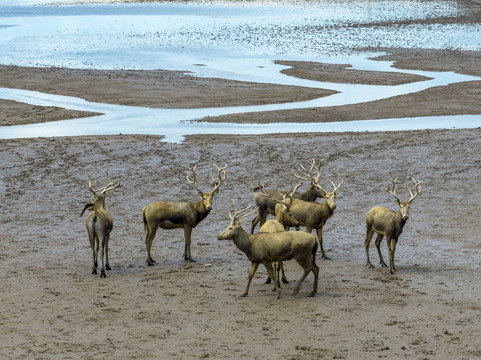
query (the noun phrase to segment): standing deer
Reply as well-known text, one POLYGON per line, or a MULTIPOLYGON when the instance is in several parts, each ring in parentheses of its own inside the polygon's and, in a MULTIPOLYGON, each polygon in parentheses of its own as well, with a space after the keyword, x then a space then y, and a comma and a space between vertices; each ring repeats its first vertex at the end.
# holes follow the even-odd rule
POLYGON ((201 197, 201 200, 197 202, 181 201, 162 201, 154 202, 146 206, 142 210, 142 214, 144 225, 146 232, 147 262, 150 267, 155 263, 151 256, 151 248, 154 237, 158 228, 167 229, 184 228, 185 241, 184 260, 195 261, 191 255, 191 237, 192 229, 196 227, 211 211, 214 197, 217 193, 219 188, 226 178, 226 171, 227 165, 221 168, 214 164, 218 171, 218 180, 215 184, 211 192, 202 192, 197 186, 196 164, 193 168, 189 168, 186 176, 187 182, 191 184, 201 197), (192 180, 189 176, 189 172, 192 172, 192 180))
POLYGON ((108 257, 108 244, 110 236, 110 233, 113 227, 113 220, 105 205, 105 193, 116 188, 121 184, 118 180, 110 182, 108 172, 107 173, 107 185, 102 188, 95 190, 93 188, 97 182, 92 183, 91 176, 92 172, 88 174, 89 186, 90 191, 93 193, 94 197, 93 202, 86 204, 80 215, 81 217, 87 209, 90 211, 87 217, 86 224, 93 257, 93 263, 92 274, 97 274, 99 245, 101 242, 101 254, 102 264, 100 277, 106 277, 105 269, 111 270, 108 257), (104 252, 105 254, 105 265, 104 262, 104 252))
POLYGON ((398 239, 409 216, 409 208, 412 201, 422 192, 421 185, 423 183, 412 178, 415 188, 415 193, 414 195, 408 185, 408 190, 411 198, 407 201, 401 201, 396 194, 397 179, 391 179, 392 185, 392 190, 388 189, 389 193, 394 196, 399 206, 398 212, 379 206, 374 207, 369 210, 366 215, 367 233, 365 242, 365 246, 367 261, 367 266, 373 268, 369 258, 369 246, 374 232, 378 233, 375 243, 382 267, 387 267, 381 255, 380 244, 385 235, 389 254, 389 271, 392 275, 396 270, 394 262, 394 258, 395 250, 398 239))
MULTIPOLYGON (((241 296, 243 297, 248 294, 249 287, 257 269, 259 264, 263 264, 266 268, 271 278, 276 279, 274 271, 272 266, 272 262, 289 260, 295 258, 299 265, 304 269, 304 273, 294 288, 293 295, 297 294, 302 283, 309 273, 312 271, 314 275, 314 280, 313 289, 309 296, 314 296, 317 291, 319 268, 315 262, 315 258, 318 247, 315 236, 302 232, 288 232, 251 234, 242 229, 242 219, 255 211, 240 215, 250 207, 233 213, 228 212, 231 220, 229 225, 218 237, 219 240, 233 240, 235 244, 240 250, 244 252, 251 262, 247 286, 241 296)), ((279 291, 278 282, 274 281, 277 300, 279 297, 279 291)))
MULTIPOLYGON (((289 209, 292 202, 292 195, 296 192, 298 185, 294 190, 290 189, 285 195, 284 193, 282 201, 271 197, 263 188, 263 191, 267 197, 276 202, 275 212, 276 218, 271 220, 266 221, 259 229, 259 233, 271 233, 284 232, 290 227, 299 225, 298 221, 290 214, 289 209), (291 200, 287 201, 288 197, 291 200)), ((278 262, 276 269, 277 274, 278 287, 280 287, 279 276, 279 272, 282 271, 282 282, 285 284, 289 283, 286 277, 282 261, 278 262)), ((272 278, 268 277, 266 283, 271 283, 271 279, 272 278)))
MULTIPOLYGON (((339 187, 343 184, 343 180, 338 173, 338 185, 335 185, 330 179, 329 181, 333 187, 333 190, 329 192, 319 186, 325 199, 323 203, 310 202, 297 199, 293 199, 290 208, 290 212, 298 221, 300 226, 306 226, 306 232, 311 233, 314 228, 320 243, 321 254, 324 259, 329 259, 324 251, 322 231, 324 225, 327 221, 334 213, 336 206, 335 200, 339 187)), ((297 177, 305 180, 305 177, 294 174, 297 177)))
MULTIPOLYGON (((282 200, 282 195, 286 193, 275 190, 270 190, 262 191, 262 193, 256 193, 256 191, 264 189, 264 185, 259 182, 259 185, 253 189, 254 193, 254 199, 258 213, 252 221, 251 230, 252 235, 256 226, 260 221, 260 227, 265 223, 268 214, 275 216, 275 211, 276 203, 273 199, 282 200)), ((309 177, 310 185, 303 193, 294 193, 294 198, 306 201, 314 201, 318 198, 324 197, 324 193, 319 184, 320 172, 320 168, 325 158, 318 159, 317 165, 315 159, 313 158, 310 170, 305 169, 302 164, 303 173, 309 173, 309 177), (312 173, 313 168, 317 170, 317 176, 313 177, 312 173)))

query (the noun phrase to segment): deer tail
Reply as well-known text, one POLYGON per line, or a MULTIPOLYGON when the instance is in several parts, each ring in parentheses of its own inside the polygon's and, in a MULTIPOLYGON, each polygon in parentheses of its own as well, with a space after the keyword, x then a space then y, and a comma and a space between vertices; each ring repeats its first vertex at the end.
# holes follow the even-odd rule
POLYGON ((89 204, 86 204, 82 211, 80 215, 81 218, 82 216, 86 210, 92 211, 93 209, 94 211, 94 205, 91 203, 87 203, 89 204))
POLYGON ((142 215, 144 226, 144 231, 147 231, 147 220, 145 214, 145 206, 142 210, 142 215))

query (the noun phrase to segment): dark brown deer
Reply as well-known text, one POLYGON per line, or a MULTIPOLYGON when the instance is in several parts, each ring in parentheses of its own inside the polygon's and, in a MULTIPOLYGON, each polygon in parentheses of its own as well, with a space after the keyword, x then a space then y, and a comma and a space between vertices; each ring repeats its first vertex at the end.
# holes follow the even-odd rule
POLYGON ((105 270, 112 270, 109 264, 108 251, 108 244, 110 236, 110 233, 113 227, 113 221, 111 216, 106 208, 105 199, 106 192, 117 188, 120 184, 118 180, 113 182, 109 181, 109 176, 107 171, 107 185, 97 190, 93 189, 96 183, 97 182, 92 183, 91 176, 92 172, 88 174, 89 186, 90 191, 93 193, 94 197, 93 202, 86 204, 80 215, 81 217, 87 209, 90 211, 87 217, 86 224, 93 257, 93 263, 92 274, 97 274, 98 261, 99 243, 101 244, 101 254, 102 264, 100 277, 106 277, 105 270), (105 255, 105 264, 104 261, 104 253, 105 255))
MULTIPOLYGON (((306 226, 306 232, 311 233, 315 228, 320 246, 321 254, 324 259, 328 259, 323 246, 323 239, 322 230, 324 225, 331 216, 333 215, 336 208, 336 204, 335 200, 339 187, 343 184, 343 180, 338 173, 338 185, 335 185, 330 179, 329 181, 333 187, 333 190, 328 192, 319 186, 325 199, 323 203, 310 202, 297 199, 293 199, 292 203, 289 210, 292 215, 298 220, 300 226, 306 226)), ((295 175, 300 178, 303 179, 303 177, 295 175)))
POLYGON ((421 184, 423 183, 412 178, 415 188, 415 193, 414 195, 408 185, 408 190, 411 198, 407 201, 401 201, 396 194, 396 190, 398 178, 391 179, 392 185, 392 189, 388 189, 389 193, 394 196, 399 206, 398 212, 379 206, 374 207, 369 210, 366 215, 367 233, 365 242, 365 246, 367 261, 367 266, 373 268, 369 258, 369 246, 374 232, 378 233, 375 243, 382 267, 387 267, 382 257, 380 247, 380 243, 385 235, 389 256, 389 271, 392 275, 396 270, 394 262, 394 257, 396 245, 398 241, 398 237, 402 234, 403 228, 409 216, 409 207, 413 200, 422 192, 421 184))
MULTIPOLYGON (((282 200, 282 196, 285 192, 274 190, 266 190, 261 193, 256 193, 256 191, 264 189, 264 185, 259 182, 259 185, 253 189, 254 193, 254 199, 258 213, 252 221, 251 230, 251 234, 253 234, 255 227, 259 222, 261 227, 266 221, 268 214, 275 216, 275 212, 276 202, 272 199, 282 200), (267 195, 271 197, 270 199, 267 195)), ((324 193, 319 184, 320 172, 320 167, 322 166, 324 158, 316 161, 313 157, 311 167, 308 171, 302 164, 301 166, 301 173, 305 175, 310 182, 309 187, 303 192, 294 194, 294 198, 306 201, 314 201, 318 198, 322 198, 324 193), (317 170, 317 176, 312 175, 313 168, 317 170)))
POLYGON ((219 188, 226 178, 226 171, 227 165, 221 168, 214 164, 218 171, 218 179, 211 192, 203 192, 198 188, 197 183, 196 164, 192 169, 189 168, 186 176, 187 182, 191 184, 201 197, 201 200, 197 202, 181 201, 162 201, 154 202, 146 206, 142 210, 142 214, 144 225, 146 232, 147 262, 150 267, 155 263, 151 256, 151 247, 158 228, 167 229, 184 228, 185 243, 184 259, 193 262, 194 260, 191 255, 191 235, 192 231, 202 220, 206 218, 211 211, 214 197, 218 193, 219 188), (192 174, 192 180, 189 176, 190 171, 192 174))
MULTIPOLYGON (((247 286, 241 296, 247 296, 250 284, 254 276, 259 264, 263 264, 266 268, 270 277, 276 280, 276 276, 273 269, 271 262, 291 260, 293 257, 304 270, 303 275, 294 288, 293 295, 297 294, 301 285, 308 274, 312 271, 314 275, 314 280, 313 289, 309 296, 314 296, 317 292, 319 269, 315 262, 316 253, 318 248, 317 242, 315 236, 302 232, 287 232, 250 234, 242 229, 242 219, 255 211, 241 215, 248 208, 229 214, 231 220, 229 225, 218 237, 219 240, 233 240, 236 246, 243 251, 251 262, 247 286)), ((279 298, 279 292, 278 281, 274 281, 276 294, 276 298, 279 298)))

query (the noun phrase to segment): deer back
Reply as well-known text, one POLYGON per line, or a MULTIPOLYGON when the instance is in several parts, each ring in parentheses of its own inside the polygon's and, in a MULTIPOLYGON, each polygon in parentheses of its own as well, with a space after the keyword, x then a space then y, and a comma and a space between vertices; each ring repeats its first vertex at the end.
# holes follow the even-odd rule
POLYGON ((269 196, 264 195, 266 194, 260 193, 255 193, 254 197, 255 205, 260 208, 272 215, 275 215, 276 202, 270 198, 268 197, 270 196, 276 199, 281 200, 283 199, 282 195, 279 191, 275 190, 265 190, 265 191, 269 196))

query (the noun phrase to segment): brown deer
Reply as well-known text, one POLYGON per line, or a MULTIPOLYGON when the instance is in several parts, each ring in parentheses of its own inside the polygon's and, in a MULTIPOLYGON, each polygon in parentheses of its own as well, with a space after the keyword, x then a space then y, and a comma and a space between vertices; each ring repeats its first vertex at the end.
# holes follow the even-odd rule
POLYGON ((367 233, 365 242, 365 246, 367 261, 367 266, 373 268, 369 258, 369 246, 374 232, 378 233, 375 243, 382 267, 387 267, 381 255, 380 244, 385 235, 388 248, 389 258, 389 271, 392 275, 396 270, 394 262, 394 258, 395 250, 398 239, 409 216, 409 207, 413 200, 422 192, 421 184, 423 183, 412 178, 415 188, 415 193, 414 195, 408 185, 408 190, 411 198, 407 201, 401 201, 396 194, 396 190, 398 178, 391 179, 392 185, 392 189, 388 189, 389 193, 394 196, 399 206, 398 212, 379 206, 374 207, 369 210, 366 215, 367 233))
POLYGON ((282 194, 282 200, 277 199, 270 194, 263 187, 262 193, 269 199, 276 203, 275 210, 275 219, 270 220, 265 222, 260 228, 259 232, 277 232, 289 230, 288 229, 293 226, 298 226, 298 222, 295 218, 289 211, 289 209, 292 203, 292 199, 295 194, 297 189, 299 186, 298 184, 293 191, 292 187, 288 192, 282 194))
POLYGON ((226 178, 226 171, 227 165, 221 168, 214 164, 218 171, 218 181, 214 183, 214 188, 209 192, 203 192, 198 188, 197 183, 196 164, 193 168, 189 168, 186 176, 187 182, 191 184, 201 197, 201 200, 197 202, 181 201, 162 201, 154 202, 146 206, 142 210, 142 214, 144 225, 146 232, 147 262, 150 267, 155 263, 151 256, 151 247, 158 228, 167 229, 184 228, 185 243, 184 259, 193 262, 194 260, 191 255, 191 237, 192 229, 196 227, 211 211, 214 197, 217 193, 219 188, 226 178), (191 179, 188 172, 192 172, 192 179, 191 179))
MULTIPOLYGON (((343 180, 338 173, 338 185, 335 185, 330 179, 329 181, 333 187, 333 190, 328 192, 319 186, 325 199, 323 203, 310 202, 297 199, 293 199, 289 211, 298 221, 300 226, 306 226, 306 232, 310 233, 315 229, 320 244, 321 254, 324 259, 329 259, 324 251, 322 230, 324 225, 331 216, 333 215, 336 208, 336 204, 335 200, 339 187, 343 184, 343 180)), ((297 178, 303 179, 303 177, 296 175, 297 178)))
MULTIPOLYGON (((276 218, 267 221, 259 228, 259 233, 274 233, 286 231, 290 227, 299 225, 298 221, 290 214, 289 209, 292 202, 292 195, 296 192, 298 185, 294 190, 290 189, 285 195, 284 193, 282 201, 271 197, 263 188, 262 192, 266 194, 266 196, 277 203, 275 208, 275 212, 276 218), (287 199, 291 199, 288 201, 287 199)), ((282 282, 285 284, 289 283, 286 276, 284 271, 283 262, 279 261, 276 268, 277 274, 278 287, 280 287, 279 276, 279 272, 282 271, 282 282)), ((270 284, 272 279, 268 277, 266 283, 270 284)))
POLYGON ((111 216, 106 208, 105 199, 106 192, 117 188, 120 184, 119 180, 113 181, 109 181, 109 176, 107 171, 107 185, 97 190, 93 189, 96 183, 97 182, 92 183, 91 176, 92 172, 88 174, 89 186, 90 191, 93 193, 94 197, 93 202, 86 204, 80 215, 81 217, 87 209, 90 211, 87 217, 86 224, 93 257, 93 263, 92 274, 97 274, 98 261, 99 243, 101 244, 101 254, 102 264, 100 277, 106 277, 105 270, 111 270, 108 257, 108 244, 110 236, 110 233, 113 227, 113 221, 111 216), (105 254, 105 264, 104 261, 104 252, 105 254))
MULTIPOLYGON (((229 212, 229 216, 231 220, 229 225, 218 237, 219 240, 233 240, 235 244, 240 250, 244 252, 251 262, 247 286, 241 296, 243 297, 248 294, 249 287, 257 269, 259 264, 263 264, 266 268, 270 277, 276 280, 276 276, 272 266, 272 262, 289 260, 294 258, 304 270, 303 275, 294 288, 293 295, 297 294, 302 283, 309 273, 312 271, 314 275, 314 280, 313 289, 309 296, 314 296, 317 291, 319 268, 315 262, 316 253, 318 248, 317 242, 315 236, 302 232, 288 232, 251 234, 242 229, 242 223, 241 219, 253 213, 254 211, 241 215, 245 211, 249 209, 249 207, 233 213, 229 212)), ((279 291, 278 282, 274 281, 275 290, 277 300, 279 297, 279 291)))
MULTIPOLYGON (((259 222, 261 227, 266 221, 268 214, 275 216, 275 211, 276 203, 273 199, 282 200, 282 195, 286 193, 275 190, 266 190, 261 193, 256 193, 257 190, 262 190, 265 186, 259 182, 259 185, 253 189, 254 193, 254 199, 258 213, 252 221, 251 228, 251 234, 253 234, 255 227, 259 222), (267 194, 272 197, 271 198, 267 197, 267 194)), ((313 158, 310 170, 308 170, 301 165, 300 165, 303 170, 302 172, 309 173, 309 177, 310 185, 303 193, 295 193, 293 196, 294 198, 306 201, 316 201, 317 198, 322 198, 324 193, 319 184, 320 172, 320 168, 323 164, 324 158, 316 160, 313 158), (317 176, 312 176, 312 170, 317 169, 317 176)))

